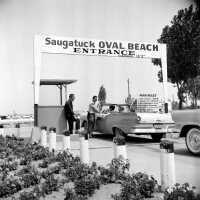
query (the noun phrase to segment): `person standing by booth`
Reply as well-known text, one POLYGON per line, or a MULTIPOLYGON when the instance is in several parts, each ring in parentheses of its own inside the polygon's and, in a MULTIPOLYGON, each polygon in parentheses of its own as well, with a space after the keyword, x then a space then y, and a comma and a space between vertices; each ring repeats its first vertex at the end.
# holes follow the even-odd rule
POLYGON ((90 137, 92 137, 92 133, 95 127, 96 117, 96 113, 99 113, 99 111, 97 103, 97 96, 93 96, 92 101, 93 102, 89 104, 88 115, 87 114, 88 126, 88 133, 90 137))
POLYGON ((67 100, 64 107, 64 111, 65 117, 67 121, 69 126, 69 130, 70 134, 73 134, 73 122, 76 121, 76 131, 79 127, 78 126, 79 121, 80 120, 76 119, 75 114, 73 110, 73 102, 75 99, 75 94, 70 94, 69 97, 68 102, 67 100))

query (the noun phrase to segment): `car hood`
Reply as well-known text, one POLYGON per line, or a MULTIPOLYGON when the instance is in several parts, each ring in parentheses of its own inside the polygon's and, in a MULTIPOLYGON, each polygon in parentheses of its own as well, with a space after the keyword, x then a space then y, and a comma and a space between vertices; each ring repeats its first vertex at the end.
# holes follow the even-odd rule
POLYGON ((137 113, 137 117, 138 116, 141 118, 140 123, 174 123, 174 121, 172 119, 171 113, 137 113))

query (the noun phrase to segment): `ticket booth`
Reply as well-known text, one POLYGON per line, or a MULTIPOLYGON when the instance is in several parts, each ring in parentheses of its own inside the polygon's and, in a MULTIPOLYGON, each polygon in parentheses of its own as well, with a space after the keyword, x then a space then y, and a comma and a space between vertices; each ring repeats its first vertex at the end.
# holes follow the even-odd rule
POLYGON ((37 123, 37 126, 42 127, 40 126, 55 127, 58 134, 62 132, 63 130, 67 128, 67 125, 66 120, 64 116, 64 105, 63 105, 67 99, 68 94, 67 90, 67 86, 70 84, 74 83, 78 80, 60 79, 41 79, 40 82, 40 87, 47 86, 57 86, 60 92, 60 101, 60 105, 38 105, 36 109, 35 116, 34 116, 37 123), (63 90, 64 88, 65 98, 63 103, 63 101, 63 90))

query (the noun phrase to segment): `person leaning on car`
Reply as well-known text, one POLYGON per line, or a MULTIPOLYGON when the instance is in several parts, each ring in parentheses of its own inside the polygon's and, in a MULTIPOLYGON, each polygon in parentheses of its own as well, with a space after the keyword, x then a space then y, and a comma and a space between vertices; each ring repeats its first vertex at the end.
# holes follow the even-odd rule
POLYGON ((73 110, 73 101, 75 100, 75 96, 74 94, 70 94, 69 97, 68 101, 66 101, 64 108, 64 112, 66 120, 68 121, 69 129, 70 134, 73 134, 73 123, 75 120, 76 124, 76 130, 79 129, 80 124, 80 120, 75 117, 75 114, 73 110))
POLYGON ((89 104, 88 115, 87 114, 88 126, 88 132, 90 137, 92 137, 92 133, 94 129, 96 120, 96 113, 99 113, 99 111, 97 103, 97 96, 93 96, 92 99, 92 103, 89 104))

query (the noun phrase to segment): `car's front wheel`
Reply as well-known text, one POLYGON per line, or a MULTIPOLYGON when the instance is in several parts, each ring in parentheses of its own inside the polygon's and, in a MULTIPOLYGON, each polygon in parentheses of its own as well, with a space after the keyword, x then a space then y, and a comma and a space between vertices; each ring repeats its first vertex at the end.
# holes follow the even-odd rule
POLYGON ((185 140, 186 140, 186 145, 188 149, 192 154, 196 155, 200 155, 200 129, 196 128, 193 128, 191 129, 187 132, 185 140))
POLYGON ((156 142, 160 142, 161 138, 162 140, 163 134, 161 133, 157 133, 155 134, 151 134, 152 139, 156 142))

